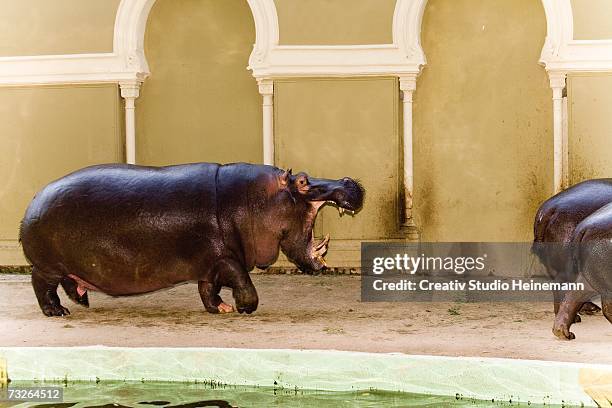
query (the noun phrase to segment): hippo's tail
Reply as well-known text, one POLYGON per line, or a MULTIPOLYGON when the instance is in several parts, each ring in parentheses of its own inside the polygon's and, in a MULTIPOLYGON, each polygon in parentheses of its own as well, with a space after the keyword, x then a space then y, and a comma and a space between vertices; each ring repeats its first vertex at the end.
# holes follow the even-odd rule
MULTIPOLYGON (((25 218, 21 220, 19 227, 19 233, 18 240, 19 244, 23 246, 23 242, 22 242, 25 230, 25 218)), ((23 250, 23 254, 26 260, 29 264, 33 264, 27 255, 27 254, 25 250, 23 250)))
POLYGON ((531 248, 531 252, 535 255, 541 260, 545 252, 546 233, 549 225, 552 218, 554 218, 555 211, 544 204, 538 210, 534 222, 534 237, 533 242, 531 248))
POLYGON ((23 233, 24 227, 24 221, 23 218, 20 222, 19 229, 19 231, 18 241, 21 245, 23 233))

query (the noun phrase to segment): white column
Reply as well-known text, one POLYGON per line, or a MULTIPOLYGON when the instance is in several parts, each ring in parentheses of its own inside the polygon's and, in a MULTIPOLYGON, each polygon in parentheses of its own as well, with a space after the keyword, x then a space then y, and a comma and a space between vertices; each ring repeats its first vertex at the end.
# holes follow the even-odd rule
POLYGON ((267 165, 274 165, 274 138, 273 117, 274 113, 273 109, 273 81, 269 79, 259 79, 258 81, 259 91, 263 98, 263 162, 267 165))
POLYGON ((412 210, 413 206, 413 148, 412 97, 416 87, 416 78, 417 74, 400 76, 400 89, 402 93, 403 107, 403 163, 404 193, 405 197, 404 208, 404 221, 403 226, 409 227, 414 225, 412 210))
POLYGON ((141 83, 137 81, 121 82, 120 84, 121 95, 125 101, 125 135, 126 139, 125 143, 126 149, 126 162, 129 164, 135 164, 136 160, 136 141, 135 137, 136 133, 135 124, 135 99, 139 97, 139 91, 141 83))
POLYGON ((566 85, 566 73, 562 72, 549 72, 550 85, 553 92, 553 189, 553 193, 556 194, 562 190, 563 182, 563 176, 566 171, 563 167, 564 163, 563 156, 563 91, 566 85))
POLYGON ((568 111, 568 97, 564 95, 562 105, 563 127, 562 133, 563 137, 562 145, 563 157, 562 168, 563 176, 562 185, 562 189, 567 189, 569 186, 569 134, 568 111))

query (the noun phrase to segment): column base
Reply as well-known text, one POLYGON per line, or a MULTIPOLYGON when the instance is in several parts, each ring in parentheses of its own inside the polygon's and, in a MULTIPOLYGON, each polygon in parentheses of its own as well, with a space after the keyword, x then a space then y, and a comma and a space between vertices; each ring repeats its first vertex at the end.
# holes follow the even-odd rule
POLYGON ((408 242, 415 242, 420 241, 420 232, 418 228, 414 222, 412 218, 403 223, 400 228, 400 231, 408 242))

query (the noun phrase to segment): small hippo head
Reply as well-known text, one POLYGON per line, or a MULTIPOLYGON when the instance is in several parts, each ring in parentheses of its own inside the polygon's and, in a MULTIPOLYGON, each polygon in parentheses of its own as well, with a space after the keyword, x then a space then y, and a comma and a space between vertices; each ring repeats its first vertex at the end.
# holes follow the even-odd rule
POLYGON ((300 270, 308 273, 321 270, 327 266, 323 257, 327 251, 329 239, 329 235, 319 242, 314 241, 313 228, 319 209, 325 205, 336 206, 341 217, 345 212, 352 215, 359 211, 363 205, 365 190, 358 181, 345 177, 338 180, 314 178, 303 172, 293 175, 290 169, 280 174, 278 179, 281 192, 289 199, 285 201, 288 208, 287 215, 283 221, 283 231, 280 245, 283 252, 300 270))

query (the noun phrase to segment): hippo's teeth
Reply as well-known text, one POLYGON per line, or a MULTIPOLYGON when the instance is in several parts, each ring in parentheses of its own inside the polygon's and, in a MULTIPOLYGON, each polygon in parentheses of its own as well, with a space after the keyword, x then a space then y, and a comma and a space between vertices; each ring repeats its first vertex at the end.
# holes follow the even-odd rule
POLYGON ((338 211, 340 216, 343 216, 344 214, 344 210, 345 212, 344 208, 340 207, 338 207, 338 211))
POLYGON ((314 256, 314 257, 318 257, 323 255, 327 252, 327 248, 325 245, 318 249, 317 249, 313 252, 314 256))

